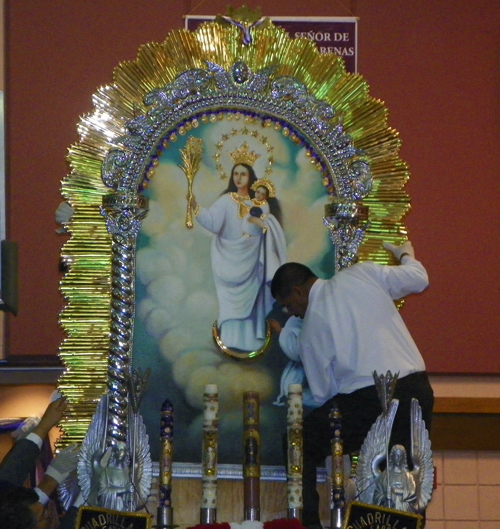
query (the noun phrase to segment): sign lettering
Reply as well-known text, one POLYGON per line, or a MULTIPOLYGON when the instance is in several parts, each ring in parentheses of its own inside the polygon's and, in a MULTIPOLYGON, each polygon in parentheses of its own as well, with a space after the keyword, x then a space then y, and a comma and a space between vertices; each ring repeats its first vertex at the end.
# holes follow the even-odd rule
POLYGON ((346 514, 346 518, 343 525, 344 529, 421 529, 423 518, 421 515, 413 514, 373 505, 366 504, 358 502, 352 502, 348 507, 346 514))
POLYGON ((89 507, 80 507, 78 515, 75 529, 151 529, 152 519, 152 515, 148 514, 122 512, 99 508, 89 507))

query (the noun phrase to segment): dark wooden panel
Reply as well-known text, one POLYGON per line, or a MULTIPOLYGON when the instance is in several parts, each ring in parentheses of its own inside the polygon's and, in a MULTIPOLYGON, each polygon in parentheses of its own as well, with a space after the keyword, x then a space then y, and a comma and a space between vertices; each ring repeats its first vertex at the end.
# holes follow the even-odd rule
POLYGON ((439 397, 435 399, 434 413, 447 414, 500 414, 500 399, 496 398, 480 398, 458 397, 439 397))
POLYGON ((435 413, 433 419, 431 437, 432 447, 433 451, 457 450, 460 451, 496 451, 500 450, 500 415, 496 414, 470 414, 466 413, 460 414, 451 414, 435 413))

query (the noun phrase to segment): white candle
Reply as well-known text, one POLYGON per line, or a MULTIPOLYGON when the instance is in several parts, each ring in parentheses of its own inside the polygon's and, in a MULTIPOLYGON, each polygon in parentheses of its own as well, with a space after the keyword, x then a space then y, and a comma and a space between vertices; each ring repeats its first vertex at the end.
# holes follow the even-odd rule
POLYGON ((204 417, 202 448, 202 509, 215 509, 217 505, 217 462, 218 440, 218 389, 216 384, 207 384, 204 390, 204 409, 203 413, 204 417))
POLYGON ((302 432, 303 413, 302 394, 302 386, 299 384, 290 384, 288 390, 288 404, 287 425, 288 447, 287 484, 287 500, 289 509, 301 509, 303 505, 302 496, 303 441, 302 432))
POLYGON ((213 384, 209 384, 205 386, 204 395, 204 421, 206 425, 213 423, 214 421, 218 421, 218 389, 217 385, 213 384))

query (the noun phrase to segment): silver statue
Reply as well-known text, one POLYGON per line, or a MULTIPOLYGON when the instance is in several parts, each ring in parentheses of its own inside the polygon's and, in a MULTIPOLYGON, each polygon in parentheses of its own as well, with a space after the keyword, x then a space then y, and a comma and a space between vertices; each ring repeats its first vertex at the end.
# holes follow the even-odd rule
POLYGON ((82 445, 78 465, 78 477, 83 496, 88 505, 121 511, 133 512, 143 507, 147 501, 150 492, 152 476, 152 464, 149 448, 149 440, 141 416, 136 413, 133 406, 128 407, 128 437, 127 442, 116 441, 110 444, 106 434, 108 424, 109 404, 109 397, 105 394, 100 401, 82 445))
POLYGON ((386 414, 381 414, 370 430, 361 449, 358 461, 356 477, 359 501, 370 504, 378 505, 416 514, 422 513, 431 498, 433 486, 434 474, 430 439, 422 417, 421 409, 417 400, 412 398, 411 409, 411 466, 408 465, 406 449, 401 445, 397 444, 391 447, 386 468, 382 471, 381 466, 387 459, 388 443, 399 401, 395 398, 390 403, 386 414))

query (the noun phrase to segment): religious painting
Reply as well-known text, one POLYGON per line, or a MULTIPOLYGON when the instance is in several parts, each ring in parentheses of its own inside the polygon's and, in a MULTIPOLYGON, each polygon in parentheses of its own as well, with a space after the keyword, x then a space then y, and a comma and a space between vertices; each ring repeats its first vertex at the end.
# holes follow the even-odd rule
POLYGON ((153 459, 157 459, 161 404, 168 399, 174 404, 174 464, 201 462, 203 387, 215 383, 219 392, 220 463, 242 464, 242 393, 251 390, 260 394, 263 465, 282 465, 281 436, 285 429, 286 382, 302 381, 300 370, 292 370, 270 329, 269 318, 284 323, 288 316, 274 303, 268 286, 275 270, 286 261, 301 261, 325 278, 360 258, 389 262, 381 240, 399 242, 406 236, 402 220, 410 205, 404 187, 409 171, 400 159, 397 132, 388 127, 385 105, 371 97, 363 77, 347 73, 341 57, 319 52, 311 39, 293 38, 265 18, 232 17, 201 25, 196 31, 172 31, 163 43, 144 44, 135 61, 123 63, 114 71, 114 84, 100 88, 93 97, 94 111, 78 123, 79 141, 69 149, 70 173, 62 183, 62 194, 76 211, 67 227, 71 235, 60 254, 68 269, 60 284, 67 303, 59 318, 66 337, 59 351, 66 370, 58 385, 70 402, 61 445, 82 441, 101 395, 109 395, 107 445, 127 440, 129 403, 139 409, 146 425, 153 459), (148 385, 138 400, 134 380, 144 382, 150 369, 148 385))
POLYGON ((144 194, 149 198, 149 212, 142 224, 137 243, 136 315, 133 364, 144 370, 154 365, 143 407, 143 416, 149 429, 154 459, 156 450, 159 410, 164 399, 169 398, 174 406, 175 436, 185 441, 174 447, 178 461, 200 461, 200 437, 202 429, 203 389, 206 384, 218 385, 220 414, 219 460, 222 464, 241 462, 242 448, 242 394, 250 390, 259 392, 263 464, 282 465, 281 443, 276 442, 276 430, 286 431, 286 395, 279 381, 289 359, 279 350, 276 335, 272 337, 267 321, 270 316, 284 323, 287 316, 274 304, 269 285, 277 268, 289 260, 304 262, 323 278, 335 273, 333 248, 327 230, 321 227, 328 196, 323 184, 321 171, 313 164, 305 146, 298 145, 284 126, 239 112, 224 112, 214 121, 200 119, 197 128, 166 142, 144 194), (185 177, 190 163, 189 156, 200 160, 191 185, 185 177), (192 189, 193 203, 187 202, 188 186, 192 189))

